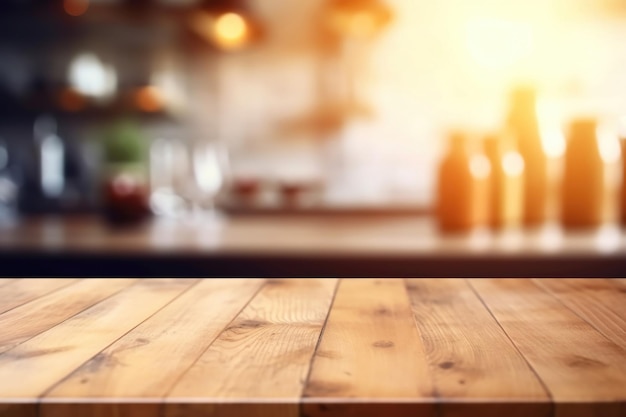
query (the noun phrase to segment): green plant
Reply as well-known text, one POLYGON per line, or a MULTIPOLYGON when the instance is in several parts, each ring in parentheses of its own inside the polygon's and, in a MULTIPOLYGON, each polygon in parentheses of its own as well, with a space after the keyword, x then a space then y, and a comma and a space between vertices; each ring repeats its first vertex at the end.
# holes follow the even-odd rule
POLYGON ((138 124, 130 120, 123 120, 114 123, 106 129, 103 138, 103 153, 105 162, 110 163, 135 163, 144 161, 146 157, 145 138, 138 124))

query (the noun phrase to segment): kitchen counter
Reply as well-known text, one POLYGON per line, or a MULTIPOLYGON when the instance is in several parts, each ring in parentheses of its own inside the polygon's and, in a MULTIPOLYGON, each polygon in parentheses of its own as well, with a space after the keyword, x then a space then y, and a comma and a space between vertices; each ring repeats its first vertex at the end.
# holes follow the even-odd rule
POLYGON ((622 277, 626 270, 626 232, 614 224, 596 230, 580 231, 564 231, 554 223, 535 229, 494 232, 480 230, 464 235, 441 235, 431 218, 420 216, 373 216, 294 215, 290 216, 235 216, 218 220, 176 220, 154 219, 133 229, 114 229, 107 226, 98 217, 28 218, 0 228, 0 275, 7 277, 16 276, 146 276, 317 277, 373 277, 384 276, 407 277, 526 277, 531 276, 622 277))
POLYGON ((255 279, 2 279, 0 288, 0 416, 58 417, 91 416, 158 417, 392 416, 431 417, 449 416, 622 417, 626 414, 626 281, 622 279, 255 279))

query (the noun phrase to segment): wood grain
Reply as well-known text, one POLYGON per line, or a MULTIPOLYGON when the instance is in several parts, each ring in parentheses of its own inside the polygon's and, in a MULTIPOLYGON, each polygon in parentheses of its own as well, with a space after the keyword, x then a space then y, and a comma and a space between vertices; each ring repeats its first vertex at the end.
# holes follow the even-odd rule
POLYGON ((244 310, 226 329, 183 377, 168 396, 165 415, 170 417, 195 416, 298 416, 298 405, 312 356, 330 306, 337 280, 304 279, 300 280, 270 280, 244 310), (204 401, 194 404, 196 398, 216 398, 214 402, 204 401))
MULTIPOLYGON (((132 402, 133 398, 162 398, 180 377, 206 349, 257 292, 265 280, 251 279, 232 279, 228 280, 204 280, 143 323, 128 333, 87 362, 47 394, 41 407, 43 417, 64 417, 70 415, 149 415, 146 404, 132 402), (83 404, 71 404, 71 398, 125 398, 120 404, 100 403, 95 406, 83 404)), ((158 416, 158 409, 153 415, 158 416)))
MULTIPOLYGON (((0 353, 4 352, 66 320, 134 283, 137 280, 127 279, 86 279, 50 293, 19 307, 0 315, 0 326, 3 330, 0 334, 0 353)), ((34 281, 33 287, 40 287, 39 279, 34 281)), ((26 287, 29 280, 25 280, 22 284, 26 287)), ((27 287, 24 291, 29 292, 27 287)))
POLYGON ((409 299, 403 281, 396 279, 357 279, 341 281, 322 339, 318 347, 304 395, 303 413, 308 416, 376 416, 382 410, 375 404, 399 402, 393 409, 395 416, 432 416, 435 412, 432 402, 433 389, 422 345, 413 321, 409 299), (350 404, 334 404, 336 398, 360 398, 350 404))
POLYGON ((168 303, 193 284, 192 280, 149 280, 142 281, 87 309, 56 326, 7 351, 0 355, 0 395, 5 398, 28 398, 39 397, 55 384, 114 341, 168 303))
POLYGON ((35 299, 79 281, 76 279, 30 279, 28 280, 18 279, 7 281, 0 289, 0 314, 1 314, 35 299))
POLYGON ((534 283, 547 290, 578 315, 592 325, 606 337, 621 347, 626 350, 626 288, 622 288, 619 284, 603 279, 584 280, 578 279, 536 279, 534 283))
POLYGON ((477 280, 470 282, 506 332, 546 385, 556 403, 555 416, 560 417, 623 416, 622 411, 626 396, 626 365, 624 350, 609 340, 552 296, 528 280, 477 280))
POLYGON ((428 417, 598 417, 626 417, 626 351, 624 347, 626 280, 497 280, 409 280, 385 279, 325 279, 294 280, 222 279, 78 280, 74 282, 61 281, 42 292, 39 280, 8 280, 0 290, 21 288, 25 294, 41 291, 39 296, 0 314, 0 417, 297 417, 371 416, 428 417))
POLYGON ((414 316, 424 344, 437 395, 440 399, 439 416, 463 416, 474 415, 486 417, 491 416, 549 416, 551 412, 550 398, 537 377, 502 329, 465 281, 460 279, 416 279, 406 281, 412 303, 414 316))

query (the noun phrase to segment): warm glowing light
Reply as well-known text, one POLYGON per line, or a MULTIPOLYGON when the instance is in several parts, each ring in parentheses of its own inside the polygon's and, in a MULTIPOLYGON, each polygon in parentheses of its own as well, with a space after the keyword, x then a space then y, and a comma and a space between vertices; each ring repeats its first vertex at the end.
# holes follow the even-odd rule
POLYGON ((355 37, 369 37, 376 33, 379 26, 376 16, 372 13, 364 11, 353 13, 343 13, 339 12, 332 15, 330 19, 330 24, 333 29, 343 34, 355 37))
POLYGON ((162 110, 164 106, 164 98, 162 93, 157 87, 153 86, 146 86, 140 88, 135 91, 134 96, 134 102, 138 109, 145 112, 156 112, 162 110))
POLYGON ((64 10, 67 14, 71 16, 76 17, 80 16, 87 12, 89 5, 89 0, 64 0, 63 4, 64 10))
POLYGON ((621 157, 621 146, 618 137, 611 130, 604 126, 601 126, 597 128, 596 134, 598 139, 598 146, 601 157, 605 163, 616 163, 620 161, 621 157))
POLYGON ((515 177, 521 175, 524 169, 524 161, 520 154, 513 151, 509 151, 504 155, 502 159, 503 169, 507 175, 515 177))
POLYGON ((60 92, 59 97, 59 104, 62 109, 71 112, 76 112, 84 109, 87 105, 87 101, 84 96, 75 90, 71 88, 65 88, 60 92))
POLYGON ((343 36, 347 36, 357 38, 371 38, 378 34, 391 20, 393 16, 391 11, 384 1, 378 0, 356 1, 332 0, 328 2, 330 6, 326 13, 326 22, 331 30, 343 36))
POLYGON ((217 18, 214 25, 214 31, 217 39, 219 39, 223 44, 230 45, 240 44, 245 40, 248 31, 246 22, 243 17, 235 13, 226 13, 217 18))
POLYGON ((216 17, 208 13, 200 12, 194 15, 191 20, 191 26, 196 33, 223 49, 230 50, 240 49, 248 43, 250 36, 250 30, 249 25, 244 17, 236 13, 230 12, 222 14, 216 17))
POLYGON ((497 19, 473 19, 468 23, 466 37, 467 47, 473 59, 482 67, 486 69, 504 69, 512 66, 528 56, 532 49, 533 33, 532 27, 529 23, 497 19))
POLYGON ((543 150, 549 158, 559 158, 564 155, 566 148, 566 139, 560 124, 560 118, 557 105, 544 99, 539 99, 537 103, 537 114, 543 150))
POLYGON ((470 170, 473 176, 480 179, 484 179, 488 177, 491 171, 491 167, 488 159, 483 155, 475 155, 471 158, 470 165, 470 170))

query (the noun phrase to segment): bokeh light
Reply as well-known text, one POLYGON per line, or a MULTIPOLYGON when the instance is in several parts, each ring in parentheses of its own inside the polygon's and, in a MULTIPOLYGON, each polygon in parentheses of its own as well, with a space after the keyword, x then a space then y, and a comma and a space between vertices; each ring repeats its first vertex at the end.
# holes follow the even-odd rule
POLYGON ((164 98, 162 92, 157 87, 153 86, 144 86, 136 90, 133 95, 134 103, 139 110, 146 112, 157 112, 163 109, 164 105, 164 98))
POLYGON ((86 13, 89 7, 89 0, 64 0, 63 5, 64 10, 67 14, 71 16, 76 17, 80 16, 86 13))

